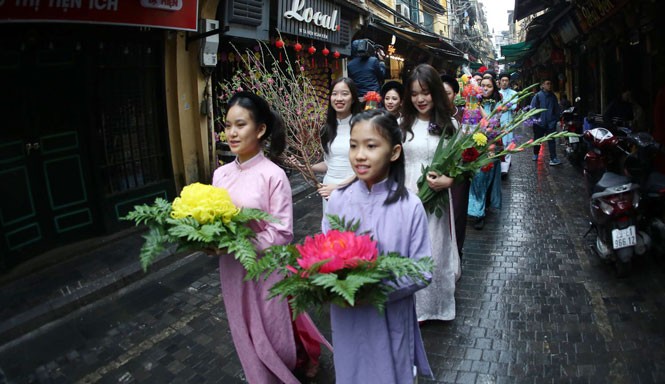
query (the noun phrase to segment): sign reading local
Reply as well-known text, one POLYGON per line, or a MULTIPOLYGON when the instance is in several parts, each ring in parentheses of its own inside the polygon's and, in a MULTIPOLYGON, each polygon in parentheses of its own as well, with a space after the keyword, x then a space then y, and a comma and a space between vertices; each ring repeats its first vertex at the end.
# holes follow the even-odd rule
POLYGON ((277 27, 281 32, 334 44, 338 44, 340 37, 340 25, 339 21, 340 13, 340 7, 323 0, 279 0, 278 8, 279 8, 277 27))
POLYGON ((95 24, 112 24, 197 31, 198 1, 194 0, 34 0, 0 0, 0 23, 13 22, 69 22, 95 24))

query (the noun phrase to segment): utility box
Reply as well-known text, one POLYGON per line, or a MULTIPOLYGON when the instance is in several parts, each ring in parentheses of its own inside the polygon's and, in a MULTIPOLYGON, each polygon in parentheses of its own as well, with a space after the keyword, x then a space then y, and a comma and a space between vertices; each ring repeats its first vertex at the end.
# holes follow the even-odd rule
MULTIPOLYGON (((215 67, 217 64, 217 55, 219 44, 219 32, 205 37, 201 40, 200 61, 201 67, 215 67)), ((199 30, 202 34, 213 31, 219 31, 219 21, 212 19, 201 19, 199 30)))

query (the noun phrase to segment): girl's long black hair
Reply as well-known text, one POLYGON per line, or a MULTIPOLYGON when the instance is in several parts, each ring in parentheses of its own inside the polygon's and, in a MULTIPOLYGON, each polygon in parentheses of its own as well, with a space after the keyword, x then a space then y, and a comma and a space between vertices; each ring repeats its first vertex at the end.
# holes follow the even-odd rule
POLYGON ((353 80, 347 77, 340 77, 331 84, 328 100, 328 107, 326 115, 326 123, 322 130, 321 137, 321 142, 324 152, 328 154, 330 145, 334 140, 337 134, 338 123, 336 111, 334 109, 330 100, 330 96, 334 88, 338 83, 343 82, 348 86, 352 97, 351 114, 354 115, 360 112, 361 106, 358 96, 357 86, 353 80))
POLYGON ((235 93, 228 102, 227 106, 227 110, 236 105, 248 110, 256 125, 265 124, 266 128, 265 134, 260 139, 261 143, 269 139, 269 150, 268 154, 271 159, 276 161, 285 149, 286 143, 285 129, 282 118, 276 111, 272 110, 266 100, 253 93, 244 91, 235 93))
MULTIPOLYGON (((395 117, 387 111, 379 109, 375 109, 362 112, 356 115, 352 118, 350 123, 352 132, 354 125, 362 121, 368 121, 376 131, 390 143, 391 148, 397 145, 402 145, 402 133, 395 117)), ((406 179, 405 168, 405 160, 404 151, 402 150, 397 160, 391 162, 390 165, 388 179, 396 184, 396 190, 389 189, 388 196, 382 205, 388 205, 408 197, 408 192, 405 183, 406 179)), ((341 188, 345 189, 348 185, 341 188)))
POLYGON ((427 88, 432 98, 433 105, 433 109, 431 113, 430 122, 435 124, 440 128, 441 134, 447 136, 452 135, 455 129, 451 119, 453 112, 453 106, 447 96, 441 79, 437 71, 431 66, 427 64, 419 64, 413 71, 408 80, 403 98, 402 109, 402 119, 400 127, 404 135, 404 141, 407 141, 407 132, 413 139, 413 135, 412 127, 417 117, 418 112, 411 99, 411 94, 414 82, 419 82, 422 88, 427 88))

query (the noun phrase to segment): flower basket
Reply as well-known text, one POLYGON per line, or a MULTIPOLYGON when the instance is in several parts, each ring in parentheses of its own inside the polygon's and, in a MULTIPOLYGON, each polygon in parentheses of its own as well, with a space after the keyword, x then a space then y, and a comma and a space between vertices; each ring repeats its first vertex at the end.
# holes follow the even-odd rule
POLYGON ((358 223, 348 226, 336 216, 328 216, 333 228, 328 233, 307 237, 302 245, 279 246, 269 247, 260 262, 266 274, 276 270, 285 274, 285 278, 274 285, 270 290, 272 297, 288 298, 294 317, 303 312, 315 308, 320 309, 325 305, 330 303, 344 307, 352 307, 360 305, 372 305, 382 312, 389 294, 393 290, 398 279, 406 277, 416 280, 426 280, 426 274, 432 271, 433 264, 431 258, 423 258, 417 261, 403 257, 396 253, 379 254, 375 241, 368 235, 357 235, 354 230, 358 228, 358 223))
POLYGON ((201 250, 205 249, 222 250, 234 256, 248 272, 248 279, 258 275, 256 251, 251 240, 255 234, 248 224, 255 220, 276 221, 267 213, 257 209, 236 207, 225 189, 199 183, 195 183, 184 187, 180 195, 172 203, 158 197, 153 204, 137 206, 122 219, 133 221, 138 225, 146 224, 150 230, 143 236, 145 240, 140 252, 140 261, 144 272, 158 255, 166 250, 169 244, 176 244, 177 251, 188 250, 201 250))

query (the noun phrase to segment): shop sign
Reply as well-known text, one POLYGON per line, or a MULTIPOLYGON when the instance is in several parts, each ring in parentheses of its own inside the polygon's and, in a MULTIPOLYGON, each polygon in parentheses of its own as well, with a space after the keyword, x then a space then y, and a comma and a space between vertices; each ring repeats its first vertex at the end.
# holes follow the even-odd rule
POLYGON ((333 44, 339 44, 340 40, 340 20, 341 12, 340 7, 330 2, 322 0, 279 0, 278 6, 277 27, 280 32, 315 40, 322 41, 333 44))
POLYGON ((628 0, 593 0, 589 1, 575 2, 576 11, 576 15, 580 26, 584 33, 588 32, 592 28, 596 26, 612 14, 621 6, 628 2, 628 0))
POLYGON ((40 0, 0 0, 0 23, 13 22, 67 22, 97 24, 111 24, 197 31, 198 5, 198 0, 40 0))

